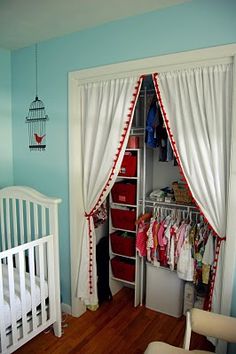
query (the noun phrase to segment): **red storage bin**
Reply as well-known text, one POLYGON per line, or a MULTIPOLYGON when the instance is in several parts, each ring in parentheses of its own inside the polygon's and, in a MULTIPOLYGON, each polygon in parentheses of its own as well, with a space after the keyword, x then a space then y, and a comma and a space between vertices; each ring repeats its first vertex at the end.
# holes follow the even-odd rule
POLYGON ((134 149, 139 148, 139 137, 137 136, 130 136, 127 144, 127 148, 134 149))
POLYGON ((130 236, 126 234, 128 233, 120 232, 117 231, 111 234, 110 235, 111 247, 113 252, 118 254, 127 256, 134 257, 135 255, 135 244, 136 240, 134 236, 130 236))
POLYGON ((111 191, 112 197, 113 202, 118 203, 122 203, 134 205, 136 204, 136 185, 137 184, 133 183, 117 182, 119 183, 115 183, 111 191))
POLYGON ((123 258, 117 256, 112 259, 111 260, 111 265, 113 274, 115 278, 126 280, 132 282, 136 281, 135 280, 135 262, 132 260, 123 259, 123 258))
POLYGON ((134 210, 129 210, 115 209, 111 209, 111 213, 112 223, 113 227, 122 229, 126 230, 135 231, 136 211, 134 210))
POLYGON ((121 167, 119 174, 119 176, 130 177, 136 177, 137 173, 137 156, 133 154, 130 152, 125 152, 125 154, 122 162, 121 167))

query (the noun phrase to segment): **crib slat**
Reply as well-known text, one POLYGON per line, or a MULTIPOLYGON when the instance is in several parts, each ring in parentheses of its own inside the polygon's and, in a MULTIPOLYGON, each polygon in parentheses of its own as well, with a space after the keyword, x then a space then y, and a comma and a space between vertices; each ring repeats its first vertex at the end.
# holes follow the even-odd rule
POLYGON ((3 287, 3 280, 2 271, 2 267, 1 258, 0 260, 0 314, 1 312, 0 321, 0 335, 1 333, 0 339, 1 351, 3 354, 6 350, 7 343, 6 342, 6 338, 5 323, 3 313, 4 315, 4 306, 3 287))
POLYGON ((26 290, 25 271, 25 255, 24 251, 19 251, 19 267, 20 285, 20 289, 22 312, 22 318, 23 334, 23 338, 27 333, 27 325, 26 306, 26 290))
POLYGON ((41 217, 42 221, 41 219, 42 227, 42 236, 45 236, 46 234, 46 209, 45 207, 41 207, 41 217))
POLYGON ((20 221, 20 240, 22 246, 24 243, 24 225, 23 210, 23 201, 21 200, 19 200, 19 205, 20 221))
POLYGON ((31 234, 31 217, 30 202, 28 201, 26 201, 26 207, 27 223, 27 240, 28 242, 32 241, 31 234))
POLYGON ((47 249, 48 271, 49 269, 48 276, 48 282, 49 302, 49 319, 52 319, 53 315, 54 317, 56 312, 55 301, 55 275, 54 277, 55 272, 54 265, 53 246, 53 241, 51 238, 47 244, 47 249))
POLYGON ((39 272, 40 280, 40 286, 41 302, 41 308, 42 324, 46 322, 45 301, 45 283, 44 276, 45 272, 44 265, 44 246, 45 245, 41 244, 39 246, 39 266, 40 274, 39 272))
MULTIPOLYGON (((43 238, 46 234, 46 208, 43 206, 41 206, 41 228, 42 236, 43 238)), ((47 266, 46 249, 46 245, 44 245, 44 263, 45 275, 44 273, 45 279, 47 279, 47 266)))
MULTIPOLYGON (((33 220, 34 230, 34 238, 35 240, 38 239, 39 235, 38 215, 38 207, 36 203, 34 203, 33 206, 33 212, 34 216, 33 220)), ((36 275, 39 275, 39 251, 38 246, 36 249, 35 247, 36 259, 36 275)))
POLYGON ((30 280, 31 297, 32 313, 32 318, 33 330, 35 330, 36 326, 36 315, 35 296, 35 278, 34 261, 35 261, 34 254, 34 247, 30 247, 32 248, 29 248, 29 262, 30 280))
POLYGON ((7 236, 7 249, 8 249, 12 248, 11 235, 10 218, 10 207, 9 198, 6 198, 6 220, 7 236))
POLYGON ((16 317, 16 313, 15 294, 14 278, 13 269, 13 255, 11 254, 7 257, 8 271, 8 278, 9 286, 10 302, 11 322, 12 334, 12 338, 13 344, 14 346, 17 342, 17 334, 16 317))
POLYGON ((38 239, 39 234, 38 219, 38 208, 37 204, 34 203, 34 227, 35 239, 38 239))
POLYGON ((13 224, 14 240, 14 247, 18 246, 18 239, 17 222, 17 218, 16 203, 16 199, 12 199, 12 204, 13 220, 13 224))
MULTIPOLYGON (((1 213, 1 226, 2 242, 2 251, 6 250, 6 244, 5 227, 4 210, 3 199, 1 199, 0 211, 1 213)), ((5 264, 5 261, 4 262, 5 264)))

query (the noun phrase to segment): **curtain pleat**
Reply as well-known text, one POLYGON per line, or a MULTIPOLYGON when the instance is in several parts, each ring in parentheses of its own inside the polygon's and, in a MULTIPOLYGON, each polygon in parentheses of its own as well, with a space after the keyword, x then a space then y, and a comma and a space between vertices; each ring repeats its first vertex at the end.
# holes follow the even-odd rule
POLYGON ((211 290, 212 310, 220 313, 221 290, 220 286, 223 263, 223 249, 222 244, 226 234, 227 205, 229 178, 230 159, 232 112, 232 64, 220 64, 213 66, 172 71, 153 75, 156 90, 161 106, 166 126, 182 173, 194 200, 216 234, 218 249, 216 253, 211 290))
POLYGON ((81 179, 81 184, 80 189, 82 194, 81 198, 83 205, 84 215, 81 224, 81 235, 77 235, 82 238, 81 259, 79 268, 78 277, 77 296, 83 300, 87 305, 96 305, 98 300, 97 295, 96 244, 96 240, 94 228, 93 217, 94 212, 98 209, 107 196, 118 174, 124 153, 133 117, 134 109, 143 78, 135 77, 126 78, 114 79, 85 84, 78 87, 78 108, 79 132, 78 139, 80 142, 80 148, 77 157, 80 163, 81 179))

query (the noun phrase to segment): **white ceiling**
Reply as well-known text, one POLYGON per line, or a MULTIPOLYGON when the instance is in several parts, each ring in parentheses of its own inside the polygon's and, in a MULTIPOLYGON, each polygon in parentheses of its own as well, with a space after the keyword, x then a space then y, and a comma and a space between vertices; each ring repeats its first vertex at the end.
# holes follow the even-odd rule
POLYGON ((186 2, 192 0, 0 0, 0 48, 15 49, 27 46, 37 42, 61 36, 87 28, 123 18, 133 16, 186 2))

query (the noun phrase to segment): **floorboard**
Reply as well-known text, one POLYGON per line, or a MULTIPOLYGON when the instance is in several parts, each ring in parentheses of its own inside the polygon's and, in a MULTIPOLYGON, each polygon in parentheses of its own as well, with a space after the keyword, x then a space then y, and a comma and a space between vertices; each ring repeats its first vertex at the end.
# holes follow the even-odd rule
MULTIPOLYGON (((79 318, 74 318, 68 315, 64 316, 63 329, 64 333, 62 337, 58 338, 54 336, 52 330, 41 334, 36 337, 16 351, 16 353, 29 354, 37 353, 74 354, 78 353, 85 354, 142 354, 150 341, 159 340, 180 347, 182 346, 185 327, 185 317, 183 316, 179 319, 147 309, 145 306, 133 307, 133 290, 128 288, 123 288, 119 293, 114 296, 112 301, 102 304, 96 312, 88 311, 79 318)), ((205 337, 199 335, 193 334, 191 344, 191 349, 199 349, 213 351, 215 350, 211 343, 207 341, 205 337)))

